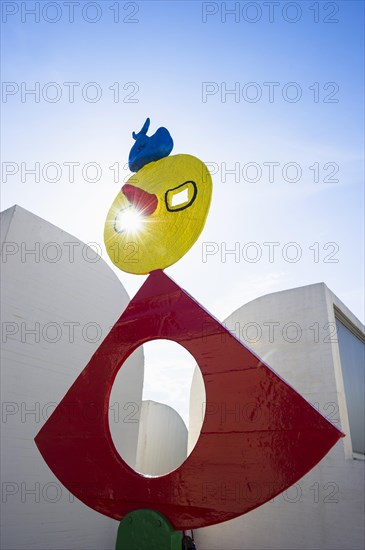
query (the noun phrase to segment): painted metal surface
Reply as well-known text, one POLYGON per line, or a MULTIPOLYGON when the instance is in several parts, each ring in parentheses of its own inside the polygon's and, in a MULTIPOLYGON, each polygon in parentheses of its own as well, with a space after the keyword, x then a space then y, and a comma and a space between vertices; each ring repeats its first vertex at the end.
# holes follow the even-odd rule
POLYGON ((166 128, 160 127, 151 137, 147 136, 147 132, 150 124, 150 120, 148 117, 139 133, 132 132, 132 138, 136 141, 131 149, 128 162, 129 168, 132 172, 136 172, 150 162, 156 161, 169 155, 173 148, 173 141, 169 132, 166 128))
POLYGON ((129 179, 115 198, 107 215, 104 230, 104 238, 106 249, 111 260, 118 268, 126 272, 136 274, 146 274, 158 269, 164 269, 176 262, 194 245, 204 227, 211 201, 212 189, 212 179, 207 167, 202 161, 192 155, 181 154, 170 156, 146 165, 129 179))
POLYGON ((132 511, 143 508, 152 508, 167 517, 175 529, 191 529, 221 522, 243 514, 269 500, 296 482, 322 458, 343 434, 329 422, 163 272, 159 270, 152 272, 52 415, 37 435, 35 441, 46 462, 63 484, 78 498, 93 509, 119 520, 132 511), (111 388, 117 372, 134 349, 146 342, 157 338, 166 338, 180 343, 195 357, 203 375, 206 391, 206 412, 199 440, 187 460, 176 470, 162 477, 144 477, 127 466, 114 447, 108 424, 108 404, 111 388), (92 421, 85 413, 92 405, 96 411, 92 421))
POLYGON ((130 513, 124 517, 119 526, 116 545, 116 550, 181 550, 182 546, 182 532, 174 530, 168 520, 161 514, 153 510, 147 509, 142 509, 130 513))

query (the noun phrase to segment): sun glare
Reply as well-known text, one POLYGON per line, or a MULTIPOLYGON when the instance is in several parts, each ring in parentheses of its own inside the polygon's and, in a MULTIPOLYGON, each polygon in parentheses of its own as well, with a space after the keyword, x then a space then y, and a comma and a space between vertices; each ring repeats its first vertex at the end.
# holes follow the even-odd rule
POLYGON ((142 228, 144 224, 145 218, 140 210, 136 209, 136 208, 132 206, 127 208, 120 211, 116 216, 114 226, 115 230, 119 233, 125 232, 131 234, 137 234, 142 228))

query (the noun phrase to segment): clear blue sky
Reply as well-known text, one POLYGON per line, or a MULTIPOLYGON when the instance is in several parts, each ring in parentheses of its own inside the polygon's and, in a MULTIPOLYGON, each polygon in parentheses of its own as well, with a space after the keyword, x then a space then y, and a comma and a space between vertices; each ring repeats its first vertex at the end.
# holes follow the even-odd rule
MULTIPOLYGON (((80 2, 74 9, 74 22, 69 22, 69 7, 62 1, 44 11, 45 2, 39 4, 39 23, 23 9, 34 9, 35 2, 3 2, 3 79, 6 92, 2 105, 3 161, 6 171, 20 169, 2 183, 2 209, 18 204, 86 241, 97 241, 101 246, 105 215, 127 172, 124 168, 132 142, 131 131, 138 131, 148 115, 151 119, 151 131, 166 125, 175 141, 174 153, 191 153, 211 165, 214 185, 213 202, 205 230, 189 254, 166 271, 221 321, 244 302, 268 292, 324 281, 362 321, 363 317, 363 161, 364 3, 359 1, 333 2, 280 2, 272 16, 267 3, 259 2, 256 10, 246 2, 108 2, 80 2), (99 164, 102 172, 100 179, 92 184, 93 169, 83 178, 81 167, 90 162, 99 164), (40 162, 40 182, 21 172, 40 162), (35 87, 39 83, 39 102, 21 92, 35 87), (48 163, 58 163, 62 172, 57 175, 51 165, 45 179, 41 172, 48 163), (238 247, 239 258, 229 255, 222 261, 222 250, 238 247), (288 261, 299 250, 287 245, 293 241, 300 247, 301 257, 296 263, 288 261), (73 183, 66 163, 78 162, 73 183), (110 166, 120 164, 120 178, 116 182, 110 166), (268 242, 279 243, 270 262, 268 242), (268 163, 276 163, 274 181, 270 181, 268 163), (217 253, 203 259, 204 244, 217 253), (69 101, 70 86, 63 83, 74 82, 74 102, 69 101), (231 9, 237 4, 240 10, 234 14, 224 14, 224 7, 231 9), (240 173, 236 176, 223 172, 236 166, 240 173), (261 251, 262 257, 256 262, 247 261, 261 251), (238 95, 224 94, 224 90, 235 89, 238 95), (92 102, 95 92, 103 94, 98 101, 92 102), (256 248, 246 248, 249 242, 257 242, 256 248), (57 93, 60 100, 51 102, 57 93)), ((118 273, 130 296, 134 294, 145 278, 118 273)))

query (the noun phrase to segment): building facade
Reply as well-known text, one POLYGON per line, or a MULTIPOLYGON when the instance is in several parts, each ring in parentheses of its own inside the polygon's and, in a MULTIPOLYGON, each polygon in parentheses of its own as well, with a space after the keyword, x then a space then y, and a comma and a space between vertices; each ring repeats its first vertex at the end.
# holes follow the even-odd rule
MULTIPOLYGON (((245 515, 228 522, 198 530, 195 534, 199 550, 359 550, 364 548, 364 476, 365 472, 364 451, 364 327, 348 309, 323 283, 319 283, 263 296, 243 306, 230 315, 225 322, 227 328, 269 365, 318 410, 346 434, 319 464, 297 483, 271 501, 245 515)), ((204 413, 203 381, 199 369, 195 370, 191 391, 189 439, 189 450, 198 437, 204 413)), ((233 414, 225 410, 222 402, 222 414, 233 414)), ((243 406, 241 414, 250 414, 243 406)), ((241 498, 235 494, 231 498, 241 498)))
MULTIPOLYGON (((2 273, 1 282, 1 325, 2 329, 1 372, 1 397, 2 407, 1 430, 1 548, 8 550, 36 549, 105 550, 114 548, 118 522, 97 513, 72 496, 56 478, 43 459, 35 445, 34 438, 89 360, 129 302, 127 293, 115 274, 93 249, 69 234, 42 219, 15 205, 1 214, 2 273)), ((119 452, 131 467, 135 466, 144 371, 143 352, 140 347, 125 363, 113 387, 109 408, 109 423, 119 452), (136 405, 136 423, 124 422, 130 401, 136 405)), ((84 414, 93 422, 93 415, 101 413, 85 406, 84 414)))

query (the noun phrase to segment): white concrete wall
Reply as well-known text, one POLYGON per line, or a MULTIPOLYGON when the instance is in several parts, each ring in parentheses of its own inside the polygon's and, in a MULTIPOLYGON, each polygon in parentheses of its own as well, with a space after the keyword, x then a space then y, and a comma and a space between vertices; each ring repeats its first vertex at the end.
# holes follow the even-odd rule
POLYGON ((185 460, 187 456, 187 442, 188 436, 187 429, 180 415, 173 409, 167 405, 150 400, 142 401, 136 467, 136 471, 148 475, 158 476, 163 475, 172 471, 179 467, 185 460))
MULTIPOLYGON (((352 459, 351 439, 349 435, 344 439, 340 440, 325 458, 310 472, 289 490, 257 509, 231 521, 195 531, 198 550, 310 550, 359 550, 364 548, 364 461, 352 459)), ((337 306, 363 334, 364 330, 361 324, 323 283, 320 283, 264 296, 245 305, 230 315, 224 324, 301 394, 348 435, 348 418, 336 335, 331 333, 335 323, 333 303, 337 306)), ((189 439, 189 449, 193 445, 202 421, 201 413, 203 397, 201 375, 194 376, 191 392, 189 439)))
POLYGON ((190 393, 189 414, 188 446, 188 454, 190 454, 194 448, 199 438, 205 414, 205 405, 206 397, 203 377, 200 368, 196 366, 193 376, 190 393))
MULTIPOLYGON (((2 337, 1 380, 2 417, 1 432, 1 477, 2 481, 1 530, 2 550, 38 549, 81 550, 106 550, 115 548, 117 522, 94 511, 72 497, 53 475, 35 446, 33 439, 47 418, 75 380, 129 302, 128 296, 118 278, 103 260, 76 238, 20 207, 14 207, 1 214, 2 268, 1 297, 2 337), (26 250, 35 250, 36 254, 25 254, 26 250), (70 255, 74 245, 74 260, 70 255)), ((143 354, 140 348, 124 365, 112 392, 110 418, 112 432, 125 459, 134 467, 138 434, 138 423, 123 423, 124 405, 129 402, 141 404, 143 380, 143 354)))

